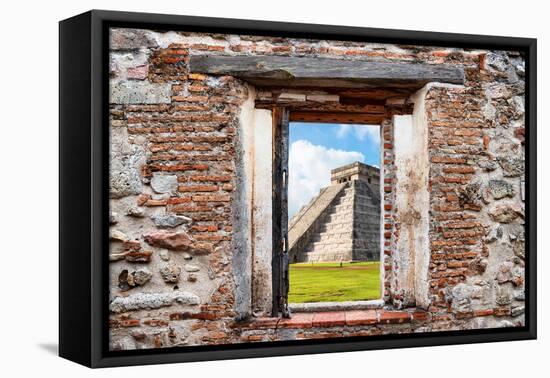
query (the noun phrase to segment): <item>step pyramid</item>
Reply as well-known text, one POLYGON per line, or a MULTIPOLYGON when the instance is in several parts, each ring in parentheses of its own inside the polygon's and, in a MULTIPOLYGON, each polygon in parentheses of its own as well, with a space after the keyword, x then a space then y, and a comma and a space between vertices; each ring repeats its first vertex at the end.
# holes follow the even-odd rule
POLYGON ((315 198, 290 221, 289 239, 290 247, 289 253, 291 262, 325 262, 378 261, 380 257, 380 202, 377 184, 354 176, 354 179, 335 182, 330 187, 322 189, 319 195, 315 198), (309 220, 309 224, 300 224, 308 220, 308 212, 313 213, 317 216, 314 221, 309 220), (297 236, 296 229, 302 230, 301 234, 297 236), (332 198, 324 198, 332 192, 332 198))

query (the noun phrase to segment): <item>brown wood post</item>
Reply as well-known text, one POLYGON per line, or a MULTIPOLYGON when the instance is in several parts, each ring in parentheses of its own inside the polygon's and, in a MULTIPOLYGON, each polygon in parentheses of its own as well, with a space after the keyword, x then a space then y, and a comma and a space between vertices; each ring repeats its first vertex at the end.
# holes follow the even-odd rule
POLYGON ((288 110, 283 107, 275 107, 273 110, 273 175, 272 196, 273 200, 272 207, 273 246, 272 267, 272 280, 273 302, 272 316, 279 316, 279 312, 285 317, 289 317, 288 304, 289 274, 288 267, 288 155, 288 140, 289 136, 288 132, 289 114, 288 110))

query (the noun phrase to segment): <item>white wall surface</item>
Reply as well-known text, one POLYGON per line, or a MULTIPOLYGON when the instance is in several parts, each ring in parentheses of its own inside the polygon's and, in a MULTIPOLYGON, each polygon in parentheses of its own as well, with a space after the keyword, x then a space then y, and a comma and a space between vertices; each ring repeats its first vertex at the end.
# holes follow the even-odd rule
MULTIPOLYGON (((541 147, 549 143, 548 110, 542 105, 549 102, 544 90, 550 88, 548 55, 550 35, 544 1, 495 1, 461 0, 448 5, 436 0, 417 2, 402 0, 387 2, 344 0, 323 5, 319 2, 220 0, 196 1, 166 0, 154 2, 141 0, 52 2, 19 0, 2 2, 0 27, 2 88, 0 103, 2 108, 0 147, 2 218, 2 262, 0 272, 1 311, 0 377, 42 376, 63 377, 141 377, 181 375, 203 377, 273 377, 305 375, 319 377, 333 377, 366 370, 371 377, 404 374, 409 378, 442 375, 446 378, 472 376, 501 377, 542 376, 549 366, 548 353, 550 345, 548 290, 550 275, 540 273, 550 271, 550 240, 539 237, 539 340, 532 341, 316 355, 125 368, 92 371, 56 357, 57 342, 58 154, 57 98, 58 78, 58 21, 93 8, 119 10, 317 23, 447 32, 539 37, 539 96, 538 140, 541 147)), ((550 201, 543 193, 550 187, 549 149, 540 148, 539 158, 539 235, 543 236, 549 226, 550 201)))

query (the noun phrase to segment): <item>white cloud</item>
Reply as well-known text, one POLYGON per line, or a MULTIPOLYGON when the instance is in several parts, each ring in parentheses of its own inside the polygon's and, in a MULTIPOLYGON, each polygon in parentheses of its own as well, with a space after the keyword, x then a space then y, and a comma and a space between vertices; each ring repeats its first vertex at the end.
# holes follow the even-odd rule
POLYGON ((373 125, 362 125, 344 124, 340 124, 336 134, 340 138, 344 138, 351 134, 361 141, 368 140, 376 144, 380 144, 380 130, 379 126, 373 125))
POLYGON ((322 187, 327 187, 330 183, 330 170, 340 166, 358 161, 364 161, 365 157, 362 153, 355 151, 349 151, 333 149, 320 145, 314 145, 310 142, 306 140, 297 140, 291 144, 289 152, 289 217, 292 217, 301 207, 309 202, 311 198, 317 195, 322 187))

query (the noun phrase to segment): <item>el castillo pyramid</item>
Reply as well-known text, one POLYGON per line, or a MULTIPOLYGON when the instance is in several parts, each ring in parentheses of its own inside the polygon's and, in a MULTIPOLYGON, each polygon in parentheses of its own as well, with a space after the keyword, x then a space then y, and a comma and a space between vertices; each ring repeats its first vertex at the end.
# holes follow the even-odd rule
POLYGON ((289 258, 291 263, 304 262, 340 262, 363 261, 378 261, 380 257, 380 173, 378 168, 360 162, 356 162, 331 170, 331 185, 321 189, 318 195, 311 199, 289 222, 289 258))

